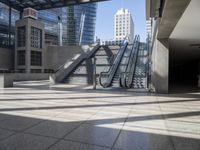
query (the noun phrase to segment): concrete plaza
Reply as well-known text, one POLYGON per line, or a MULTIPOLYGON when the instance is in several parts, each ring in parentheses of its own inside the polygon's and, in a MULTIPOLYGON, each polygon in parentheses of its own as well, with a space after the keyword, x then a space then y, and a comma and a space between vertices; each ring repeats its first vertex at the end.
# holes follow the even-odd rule
POLYGON ((105 150, 109 149, 116 150, 200 150, 200 93, 190 93, 158 95, 148 93, 140 92, 110 90, 98 89, 93 91, 90 87, 71 85, 61 85, 51 86, 48 81, 39 81, 35 82, 23 82, 15 83, 13 88, 0 89, 0 150, 91 150, 105 150))

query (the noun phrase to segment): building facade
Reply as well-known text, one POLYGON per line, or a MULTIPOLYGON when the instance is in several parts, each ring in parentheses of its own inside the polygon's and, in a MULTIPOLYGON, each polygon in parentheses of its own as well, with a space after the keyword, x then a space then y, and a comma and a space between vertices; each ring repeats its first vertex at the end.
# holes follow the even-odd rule
MULTIPOLYGON (((0 46, 3 47, 7 47, 9 44, 8 40, 9 36, 8 34, 9 30, 8 28, 9 24, 9 10, 8 6, 7 6, 4 4, 0 3, 0 46)), ((15 25, 15 21, 19 19, 19 12, 13 9, 12 8, 11 17, 11 40, 12 38, 11 45, 15 46, 14 45, 14 38, 15 28, 14 30, 15 25)))
POLYGON ((96 19, 96 15, 97 5, 95 4, 83 4, 85 5, 72 6, 67 8, 67 12, 68 16, 67 21, 67 28, 66 33, 64 33, 66 36, 66 43, 70 45, 87 44, 93 44, 94 42, 95 31, 96 19))
POLYGON ((123 40, 116 40, 118 41, 114 40, 104 40, 100 41, 100 44, 103 45, 107 45, 111 46, 120 45, 123 43, 123 40))
MULTIPOLYGON (((39 11, 39 14, 38 19, 44 24, 45 28, 45 40, 46 44, 53 45, 57 45, 59 40, 58 38, 60 31, 59 32, 60 29, 58 25, 61 20, 62 26, 62 37, 63 45, 72 44, 70 45, 87 44, 93 44, 94 42, 96 15, 97 4, 93 3, 91 4, 85 4, 67 7, 53 9, 47 10, 39 11), (85 19, 83 21, 82 16, 85 15, 85 19), (82 30, 80 30, 80 26, 82 26, 82 30), (70 32, 74 32, 73 34, 70 32), (81 40, 80 38, 81 35, 81 40)), ((0 45, 3 46, 7 46, 8 44, 8 25, 9 23, 8 18, 9 10, 8 6, 4 5, 5 4, 0 3, 0 45)), ((18 11, 12 9, 12 27, 11 25, 12 31, 12 43, 11 43, 14 47, 14 35, 15 21, 19 19, 20 15, 18 11)))
POLYGON ((123 9, 123 8, 119 10, 118 10, 116 14, 115 15, 114 33, 114 40, 116 41, 120 41, 125 39, 128 38, 130 42, 132 42, 134 38, 134 24, 132 16, 129 10, 127 9, 123 9))
POLYGON ((150 17, 147 21, 146 19, 146 31, 147 37, 151 37, 152 31, 152 22, 150 17))

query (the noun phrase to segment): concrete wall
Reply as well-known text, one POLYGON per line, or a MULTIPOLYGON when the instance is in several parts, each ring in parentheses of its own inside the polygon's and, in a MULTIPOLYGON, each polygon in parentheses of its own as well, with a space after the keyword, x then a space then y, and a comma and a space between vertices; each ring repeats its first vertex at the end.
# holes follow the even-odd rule
POLYGON ((14 76, 14 81, 31 81, 44 80, 48 80, 49 78, 49 76, 50 74, 45 73, 47 74, 41 73, 15 73, 14 76))
POLYGON ((48 46, 46 47, 45 58, 45 69, 51 69, 56 70, 67 61, 77 54, 82 53, 84 51, 81 46, 61 46, 63 47, 57 46, 48 46))
POLYGON ((14 50, 5 48, 0 48, 0 69, 13 69, 14 67, 14 50))
POLYGON ((0 88, 11 87, 13 87, 13 76, 14 78, 13 74, 0 74, 0 88))
POLYGON ((168 93, 169 87, 169 44, 168 39, 159 39, 161 40, 155 39, 153 46, 152 57, 152 83, 153 89, 154 89, 156 93, 168 93))

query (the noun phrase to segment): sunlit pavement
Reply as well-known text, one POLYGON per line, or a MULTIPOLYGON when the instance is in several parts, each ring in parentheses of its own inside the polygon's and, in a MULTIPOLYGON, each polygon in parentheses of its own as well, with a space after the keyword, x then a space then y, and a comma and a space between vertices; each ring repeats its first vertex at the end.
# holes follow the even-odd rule
POLYGON ((148 93, 138 92, 139 93, 113 90, 92 90, 91 87, 64 85, 50 86, 48 81, 40 81, 36 82, 24 82, 16 83, 14 88, 0 89, 0 150, 91 150, 105 150, 109 149, 118 150, 200 150, 200 93, 170 94, 172 95, 156 95, 148 93))

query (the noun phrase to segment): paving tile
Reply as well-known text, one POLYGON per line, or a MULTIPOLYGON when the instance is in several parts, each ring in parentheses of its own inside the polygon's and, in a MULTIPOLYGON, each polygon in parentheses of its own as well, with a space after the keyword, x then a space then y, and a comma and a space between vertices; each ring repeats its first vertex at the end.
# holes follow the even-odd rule
POLYGON ((14 132, 2 129, 0 129, 0 140, 4 139, 4 138, 8 137, 13 134, 16 132, 14 132))
POLYGON ((189 137, 172 136, 171 138, 175 148, 175 150, 200 150, 200 137, 197 139, 191 138, 188 136, 189 137))
POLYGON ((42 121, 39 119, 27 118, 25 117, 13 116, 9 119, 1 121, 0 126, 2 128, 13 130, 17 131, 21 131, 26 129, 27 128, 37 124, 42 121))
POLYGON ((169 131, 173 131, 180 132, 184 134, 185 133, 189 133, 199 135, 199 139, 200 137, 200 125, 197 123, 192 123, 177 121, 166 120, 165 122, 166 126, 169 131))
POLYGON ((44 150, 48 147, 56 142, 56 139, 39 136, 26 134, 18 133, 20 134, 14 135, 5 140, 1 141, 0 142, 0 149, 3 150, 44 150))
POLYGON ((200 150, 199 145, 200 136, 199 127, 200 119, 199 115, 200 105, 199 97, 193 94, 165 95, 152 95, 129 92, 123 92, 100 90, 95 91, 88 89, 86 90, 77 85, 53 85, 49 88, 49 82, 43 81, 37 82, 27 82, 15 83, 15 87, 6 89, 0 92, 0 150, 14 150, 45 149, 53 143, 54 139, 46 137, 54 137, 59 138, 65 135, 75 127, 78 127, 66 137, 66 140, 60 141, 51 148, 57 150, 64 149, 82 149, 91 150, 95 149, 99 150, 107 148, 102 146, 111 147, 116 139, 120 129, 124 126, 122 131, 117 141, 113 150, 174 150, 174 147, 178 150, 200 150), (15 131, 22 131, 27 128, 26 134, 20 133, 16 135, 10 135, 15 131), (179 117, 176 115, 187 112, 189 115, 179 117), (78 123, 84 123, 79 128, 78 123), (126 121, 127 114, 130 115, 126 121), (44 121, 39 124, 40 121, 44 121), (99 145, 94 146, 93 144, 99 145))
POLYGON ((44 122, 39 124, 27 130, 26 132, 29 133, 37 134, 47 136, 59 138, 61 138, 75 128, 80 125, 80 122, 62 122, 50 121, 46 121, 44 122))
POLYGON ((95 126, 95 125, 84 124, 82 125, 67 136, 64 138, 70 140, 84 142, 86 143, 98 145, 111 147, 113 144, 120 130, 119 129, 115 129, 102 127, 95 126))
POLYGON ((61 118, 74 121, 84 121, 91 117, 93 115, 91 114, 80 114, 73 112, 65 112, 67 113, 62 113, 56 116, 56 118, 61 118))
POLYGON ((86 144, 75 142, 63 140, 61 141, 49 149, 50 150, 109 150, 109 148, 97 146, 86 144))
POLYGON ((11 115, 3 114, 5 113, 0 113, 0 121, 7 120, 11 118, 11 115))
POLYGON ((174 150, 173 146, 170 140, 169 136, 164 135, 160 134, 154 134, 146 132, 137 131, 131 130, 133 128, 126 128, 120 133, 119 137, 116 142, 114 146, 114 148, 117 148, 125 150, 174 150))

